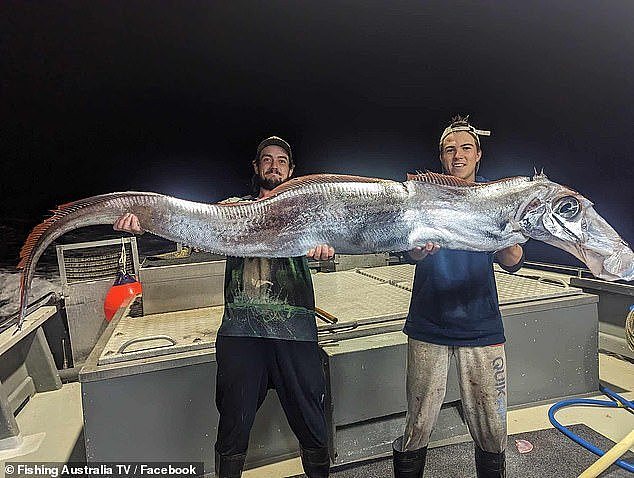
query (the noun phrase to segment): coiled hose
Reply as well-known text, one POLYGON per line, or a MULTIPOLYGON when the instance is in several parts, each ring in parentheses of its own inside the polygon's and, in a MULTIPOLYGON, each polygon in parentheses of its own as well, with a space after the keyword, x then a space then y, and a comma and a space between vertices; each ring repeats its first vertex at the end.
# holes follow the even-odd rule
MULTIPOLYGON (((584 398, 562 400, 556 403, 549 409, 548 416, 551 424, 575 442, 599 456, 603 456, 605 452, 572 432, 556 420, 555 413, 562 408, 575 405, 587 405, 617 408, 624 408, 630 410, 634 409, 634 403, 622 397, 606 387, 600 385, 600 391, 613 400, 582 399, 584 398)), ((623 460, 619 459, 613 463, 630 472, 634 472, 634 465, 623 460)), ((630 315, 634 315, 631 310, 630 315)))

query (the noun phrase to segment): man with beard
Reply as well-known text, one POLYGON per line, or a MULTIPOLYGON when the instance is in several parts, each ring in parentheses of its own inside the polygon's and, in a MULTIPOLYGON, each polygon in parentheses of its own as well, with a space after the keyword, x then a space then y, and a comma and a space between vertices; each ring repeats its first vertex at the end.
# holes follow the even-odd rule
MULTIPOLYGON (((216 404, 220 415, 215 452, 216 476, 223 478, 240 478, 244 466, 250 433, 257 411, 265 399, 268 389, 275 389, 292 430, 300 443, 302 464, 308 478, 328 477, 329 459, 324 405, 325 380, 318 351, 312 280, 305 256, 285 258, 256 258, 226 257, 224 314, 216 342, 217 377, 216 384, 216 404)), ((229 199, 223 202, 249 202, 269 198, 276 187, 291 178, 295 166, 290 145, 282 139, 273 135, 259 143, 252 165, 254 172, 253 182, 258 195, 229 199)), ((142 232, 134 215, 123 215, 114 225, 115 229, 138 233, 142 232)), ((316 245, 306 255, 317 260, 328 260, 334 256, 334 249, 326 245, 316 245)))

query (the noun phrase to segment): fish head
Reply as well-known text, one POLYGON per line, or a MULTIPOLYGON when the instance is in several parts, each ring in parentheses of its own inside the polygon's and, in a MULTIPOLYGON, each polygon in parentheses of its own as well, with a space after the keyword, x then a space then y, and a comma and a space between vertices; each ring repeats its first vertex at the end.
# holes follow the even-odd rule
POLYGON ((530 237, 547 243, 572 254, 583 262, 595 276, 609 281, 620 280, 634 281, 634 253, 626 241, 624 241, 608 222, 597 213, 592 202, 574 190, 547 180, 544 175, 532 179, 540 183, 530 194, 526 196, 518 212, 517 220, 523 233, 530 237))

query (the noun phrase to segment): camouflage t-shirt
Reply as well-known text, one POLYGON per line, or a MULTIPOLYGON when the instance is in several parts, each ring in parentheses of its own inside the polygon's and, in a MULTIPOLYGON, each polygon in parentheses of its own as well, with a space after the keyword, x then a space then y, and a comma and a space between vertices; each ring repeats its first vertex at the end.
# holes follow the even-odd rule
POLYGON ((304 341, 317 341, 317 333, 314 308, 314 295, 312 281, 306 256, 285 258, 255 258, 227 257, 225 275, 224 296, 225 300, 223 320, 217 335, 260 337, 304 341))

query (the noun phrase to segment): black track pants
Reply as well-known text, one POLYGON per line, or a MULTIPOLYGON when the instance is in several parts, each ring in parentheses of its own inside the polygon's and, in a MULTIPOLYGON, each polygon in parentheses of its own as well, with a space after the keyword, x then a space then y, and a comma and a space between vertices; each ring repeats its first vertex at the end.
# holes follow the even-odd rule
POLYGON ((272 388, 276 390, 288 421, 302 448, 319 448, 327 446, 327 434, 324 410, 325 381, 317 343, 312 342, 246 337, 218 336, 216 343, 217 376, 216 393, 216 403, 220 416, 216 446, 216 451, 222 455, 234 455, 246 452, 250 433, 257 411, 264 400, 268 389, 272 388))

